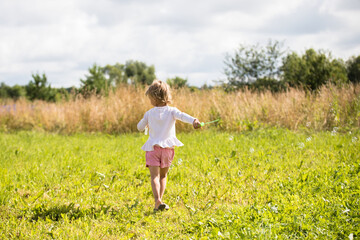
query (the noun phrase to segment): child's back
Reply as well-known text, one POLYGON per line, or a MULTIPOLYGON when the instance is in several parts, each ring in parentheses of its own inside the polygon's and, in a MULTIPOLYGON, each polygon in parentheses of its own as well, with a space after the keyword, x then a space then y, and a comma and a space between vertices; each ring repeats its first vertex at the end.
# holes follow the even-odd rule
POLYGON ((194 122, 195 118, 185 113, 183 113, 174 107, 166 106, 161 107, 155 107, 146 112, 143 119, 138 123, 138 129, 143 130, 148 124, 149 130, 149 138, 142 148, 142 150, 147 151, 152 151, 155 144, 163 148, 172 148, 175 146, 184 146, 176 137, 175 123, 177 119, 190 124, 194 122))

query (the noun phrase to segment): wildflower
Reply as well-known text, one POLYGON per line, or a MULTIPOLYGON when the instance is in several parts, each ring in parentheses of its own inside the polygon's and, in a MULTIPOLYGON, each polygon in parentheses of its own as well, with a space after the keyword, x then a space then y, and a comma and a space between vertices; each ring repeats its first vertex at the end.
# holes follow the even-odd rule
POLYGON ((235 138, 232 136, 230 136, 229 139, 231 141, 235 138))
POLYGON ((249 152, 250 150, 250 153, 252 153, 254 152, 254 148, 250 148, 249 152))
POLYGON ((359 139, 357 137, 353 137, 352 140, 353 144, 354 143, 359 139))
POLYGON ((312 139, 313 138, 310 137, 306 138, 306 142, 310 142, 312 139))
POLYGON ((337 132, 338 128, 339 127, 334 127, 331 133, 331 136, 335 136, 337 132))

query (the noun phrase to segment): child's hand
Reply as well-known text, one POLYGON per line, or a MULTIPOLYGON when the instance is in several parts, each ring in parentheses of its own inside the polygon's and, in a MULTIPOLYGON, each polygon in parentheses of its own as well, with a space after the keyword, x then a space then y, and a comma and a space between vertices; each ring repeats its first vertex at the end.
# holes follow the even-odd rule
POLYGON ((201 128, 201 124, 199 120, 197 119, 195 119, 193 123, 194 130, 195 129, 201 128))

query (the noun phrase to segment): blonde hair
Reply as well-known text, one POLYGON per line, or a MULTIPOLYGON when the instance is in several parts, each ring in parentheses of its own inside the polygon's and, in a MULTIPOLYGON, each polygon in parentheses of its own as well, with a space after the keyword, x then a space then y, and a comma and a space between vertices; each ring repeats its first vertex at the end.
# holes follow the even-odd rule
POLYGON ((145 94, 145 95, 150 97, 157 101, 159 103, 161 103, 170 104, 172 100, 170 87, 169 86, 168 84, 160 80, 155 79, 151 85, 150 85, 145 94))

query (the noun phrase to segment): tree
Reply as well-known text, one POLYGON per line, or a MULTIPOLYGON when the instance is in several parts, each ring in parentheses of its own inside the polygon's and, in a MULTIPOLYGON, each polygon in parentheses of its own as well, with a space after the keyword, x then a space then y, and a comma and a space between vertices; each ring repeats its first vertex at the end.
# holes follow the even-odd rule
POLYGON ((0 98, 5 99, 10 97, 8 91, 9 93, 9 89, 10 87, 6 85, 6 84, 2 82, 0 85, 0 98))
POLYGON ((353 82, 354 83, 360 83, 360 54, 359 56, 350 58, 346 63, 347 67, 347 74, 349 81, 353 82))
POLYGON ((304 84, 306 80, 304 74, 306 70, 306 66, 305 62, 297 53, 293 52, 289 54, 283 59, 283 64, 281 67, 281 69, 283 73, 283 80, 291 87, 295 87, 300 86, 304 84))
POLYGON ((269 90, 273 93, 283 92, 286 91, 287 87, 285 83, 282 81, 277 80, 272 78, 260 78, 258 79, 250 85, 248 87, 250 90, 260 92, 264 91, 269 90))
POLYGON ((114 65, 107 65, 103 68, 104 72, 104 74, 108 77, 108 81, 115 84, 117 86, 121 84, 128 84, 128 78, 125 72, 125 66, 126 65, 117 63, 114 65))
POLYGON ((16 100, 17 100, 22 97, 25 97, 26 95, 26 91, 24 87, 16 84, 16 85, 12 86, 14 87, 9 87, 8 90, 8 96, 13 99, 16 100))
POLYGON ((347 75, 346 63, 341 59, 335 59, 330 61, 330 75, 329 82, 333 83, 333 84, 341 86, 342 84, 350 82, 349 81, 349 79, 347 75))
POLYGON ((267 46, 262 48, 259 44, 251 46, 240 45, 239 49, 235 50, 234 56, 227 54, 224 62, 225 64, 225 73, 227 77, 227 81, 225 84, 226 88, 236 88, 248 85, 260 78, 263 79, 274 79, 278 80, 280 75, 280 70, 281 58, 284 53, 281 49, 282 45, 280 42, 276 41, 275 42, 269 41, 267 46))
POLYGON ((184 79, 180 77, 176 76, 175 78, 170 78, 166 80, 168 81, 166 81, 168 85, 172 88, 181 88, 186 87, 188 86, 187 81, 187 79, 184 79))
POLYGON ((155 70, 154 66, 148 66, 142 62, 129 60, 124 64, 107 65, 104 67, 99 66, 95 64, 89 69, 89 75, 85 75, 86 79, 81 81, 82 85, 80 90, 83 94, 87 94, 90 92, 94 92, 97 94, 103 94, 108 95, 109 90, 121 84, 146 85, 146 84, 150 85, 156 77, 155 74, 155 70))
POLYGON ((155 72, 155 68, 152 64, 152 66, 148 66, 144 63, 139 61, 134 61, 130 60, 125 63, 125 72, 126 76, 130 81, 131 84, 138 85, 150 85, 156 77, 155 72))
POLYGON ((282 50, 283 47, 283 43, 278 42, 280 41, 275 41, 274 43, 270 40, 267 46, 266 47, 266 52, 265 57, 266 55, 264 67, 265 67, 265 79, 267 79, 278 80, 281 73, 281 69, 282 57, 283 56, 285 52, 286 51, 282 50))
POLYGON ((206 84, 204 84, 199 88, 202 90, 210 90, 214 88, 212 85, 209 85, 205 83, 206 84))
POLYGON ((81 87, 80 91, 84 94, 86 94, 90 92, 94 92, 97 94, 103 94, 107 95, 111 86, 111 79, 106 79, 103 68, 95 64, 93 64, 93 65, 89 70, 89 75, 85 75, 86 79, 84 80, 80 80, 82 84, 81 87))
POLYGON ((28 85, 25 86, 26 92, 27 97, 32 101, 36 99, 48 101, 56 101, 56 92, 55 90, 51 88, 50 84, 48 84, 46 74, 45 76, 45 72, 41 77, 39 74, 32 74, 33 81, 30 81, 28 85))
POLYGON ((340 60, 334 59, 333 61, 330 53, 326 54, 325 52, 321 51, 316 52, 314 49, 308 49, 303 56, 299 56, 294 52, 286 56, 283 60, 283 64, 281 68, 283 72, 283 80, 292 87, 296 87, 300 86, 313 91, 317 90, 318 88, 327 83, 331 83, 338 84, 347 82, 346 71, 344 63, 340 60))

